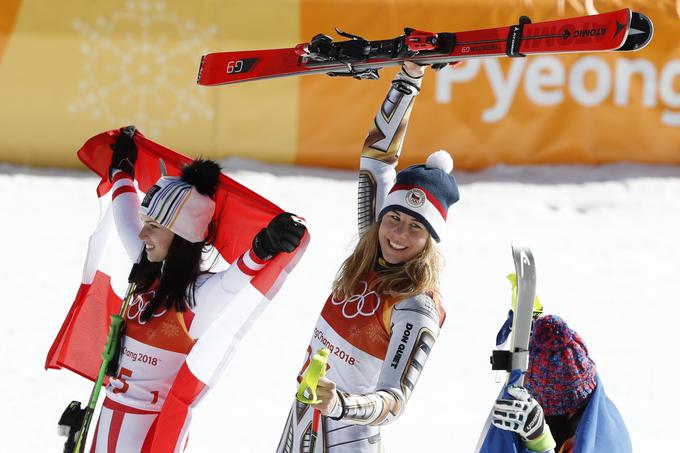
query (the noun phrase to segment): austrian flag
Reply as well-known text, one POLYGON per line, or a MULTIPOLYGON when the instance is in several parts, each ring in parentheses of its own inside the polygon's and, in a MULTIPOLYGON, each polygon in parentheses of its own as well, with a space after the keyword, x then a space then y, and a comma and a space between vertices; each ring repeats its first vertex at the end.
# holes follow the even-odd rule
MULTIPOLYGON (((91 170, 101 177, 97 190, 101 208, 99 222, 90 239, 81 282, 74 301, 47 356, 45 367, 56 369, 66 368, 95 382, 101 363, 101 355, 106 341, 111 314, 119 313, 128 284, 127 280, 131 266, 129 254, 125 249, 115 225, 112 198, 136 192, 141 199, 160 177, 160 160, 164 162, 168 176, 179 176, 183 166, 192 163, 190 159, 151 141, 138 132, 134 138, 138 148, 138 156, 135 167, 136 180, 111 183, 108 179, 108 170, 112 154, 110 146, 118 135, 118 130, 113 130, 95 136, 88 140, 78 152, 79 159, 91 170)), ((292 253, 281 253, 264 265, 248 252, 255 235, 282 211, 279 207, 221 173, 215 200, 215 213, 213 219, 216 229, 215 248, 226 262, 248 272, 252 277, 244 290, 233 295, 234 301, 225 301, 223 311, 214 315, 215 327, 211 326, 197 339, 175 382, 175 387, 188 375, 199 380, 201 385, 210 386, 219 376, 233 354, 240 340, 276 293, 303 253, 309 238, 306 232, 301 245, 292 253)), ((196 381, 187 384, 186 392, 191 393, 196 390, 196 381)))

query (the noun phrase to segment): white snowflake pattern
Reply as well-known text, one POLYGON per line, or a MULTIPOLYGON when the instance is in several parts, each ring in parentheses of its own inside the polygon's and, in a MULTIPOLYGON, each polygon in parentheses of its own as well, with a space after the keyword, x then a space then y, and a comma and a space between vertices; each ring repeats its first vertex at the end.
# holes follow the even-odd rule
POLYGON ((379 342, 385 339, 386 335, 383 329, 375 324, 371 324, 364 329, 364 335, 372 342, 379 342))
POLYGON ((79 49, 83 56, 82 77, 78 82, 80 95, 67 107, 70 114, 88 113, 93 119, 102 119, 112 125, 135 124, 149 136, 160 138, 162 130, 187 122, 195 115, 207 120, 213 119, 214 111, 209 102, 200 98, 206 96, 206 90, 191 90, 195 85, 195 74, 187 73, 186 68, 198 68, 200 56, 207 51, 201 46, 218 32, 217 26, 198 27, 193 20, 181 18, 167 8, 163 1, 126 1, 123 10, 100 16, 91 21, 75 19, 72 27, 85 38, 79 49))
POLYGON ((361 334, 361 330, 359 326, 353 325, 349 328, 348 335, 348 339, 351 340, 349 341, 358 339, 361 334))
POLYGON ((371 343, 378 343, 384 340, 386 336, 385 332, 378 326, 373 324, 370 324, 361 326, 357 325, 353 325, 348 329, 347 336, 349 341, 355 341, 362 339, 371 343))
POLYGON ((165 337, 171 338, 178 337, 180 333, 180 329, 178 326, 167 320, 161 324, 161 331, 165 337))

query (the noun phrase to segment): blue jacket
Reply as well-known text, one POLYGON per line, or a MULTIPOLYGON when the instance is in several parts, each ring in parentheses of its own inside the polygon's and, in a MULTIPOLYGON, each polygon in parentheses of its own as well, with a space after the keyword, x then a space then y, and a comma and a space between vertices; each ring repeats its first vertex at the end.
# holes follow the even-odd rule
MULTIPOLYGON (((632 453, 632 446, 628 432, 621 416, 614 404, 607 397, 599 377, 596 375, 597 386, 591 397, 579 423, 574 440, 574 453, 598 453, 603 452, 632 453)), ((486 434, 479 453, 532 453, 524 447, 523 443, 519 436, 513 432, 502 430, 490 425, 486 434)), ((518 375, 514 370, 508 384, 509 385, 517 381, 518 375)), ((503 391, 503 395, 507 398, 506 386, 503 391)))

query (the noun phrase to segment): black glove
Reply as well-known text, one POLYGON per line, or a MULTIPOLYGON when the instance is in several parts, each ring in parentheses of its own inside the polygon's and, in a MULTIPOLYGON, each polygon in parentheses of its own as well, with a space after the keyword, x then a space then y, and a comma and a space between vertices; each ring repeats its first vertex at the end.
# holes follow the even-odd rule
POLYGON ((306 230, 305 225, 294 214, 288 213, 281 213, 271 220, 267 227, 262 229, 255 237, 253 241, 252 248, 256 256, 263 260, 268 260, 282 252, 291 252, 297 248, 306 230))
POLYGON ((137 147, 133 138, 136 132, 136 127, 131 125, 120 129, 120 133, 115 142, 110 146, 113 151, 112 159, 109 169, 109 180, 111 180, 114 170, 120 170, 128 174, 134 179, 135 173, 134 169, 137 158, 137 147))

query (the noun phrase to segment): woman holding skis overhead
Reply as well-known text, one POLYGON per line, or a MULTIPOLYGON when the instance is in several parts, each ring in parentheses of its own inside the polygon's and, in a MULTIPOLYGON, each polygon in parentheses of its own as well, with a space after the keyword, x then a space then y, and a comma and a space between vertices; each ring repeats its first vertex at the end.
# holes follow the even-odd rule
POLYGON ((202 271, 202 254, 212 243, 216 226, 212 223, 215 206, 214 195, 218 187, 220 167, 213 161, 197 160, 183 169, 181 177, 161 177, 147 193, 141 204, 133 183, 137 149, 134 139, 134 129, 125 128, 112 146, 114 151, 109 173, 113 186, 113 213, 118 233, 132 263, 140 260, 134 272, 135 293, 124 316, 125 328, 121 342, 118 369, 109 381, 91 452, 159 452, 181 451, 186 444, 191 411, 211 385, 204 377, 218 374, 226 353, 221 351, 222 342, 231 344, 229 327, 253 309, 237 296, 272 257, 280 253, 293 251, 299 244, 305 229, 290 213, 280 214, 255 236, 252 249, 245 252, 235 264, 219 274, 202 271), (194 374, 201 370, 201 380, 194 374))
POLYGON ((431 155, 426 164, 407 168, 395 176, 395 170, 412 105, 420 89, 424 68, 408 62, 394 80, 364 144, 359 177, 358 219, 360 236, 356 248, 341 266, 314 330, 300 375, 304 374, 314 353, 322 347, 330 351, 326 377, 319 380, 317 396, 322 402, 316 406, 294 402, 277 449, 279 453, 310 451, 310 438, 315 411, 322 415, 318 428, 318 436, 313 452, 381 452, 380 426, 392 422, 402 414, 414 388, 444 319, 444 313, 437 290, 440 260, 435 243, 440 241, 445 229, 447 210, 459 197, 456 181, 450 173, 453 163, 448 153, 440 151, 431 155))

